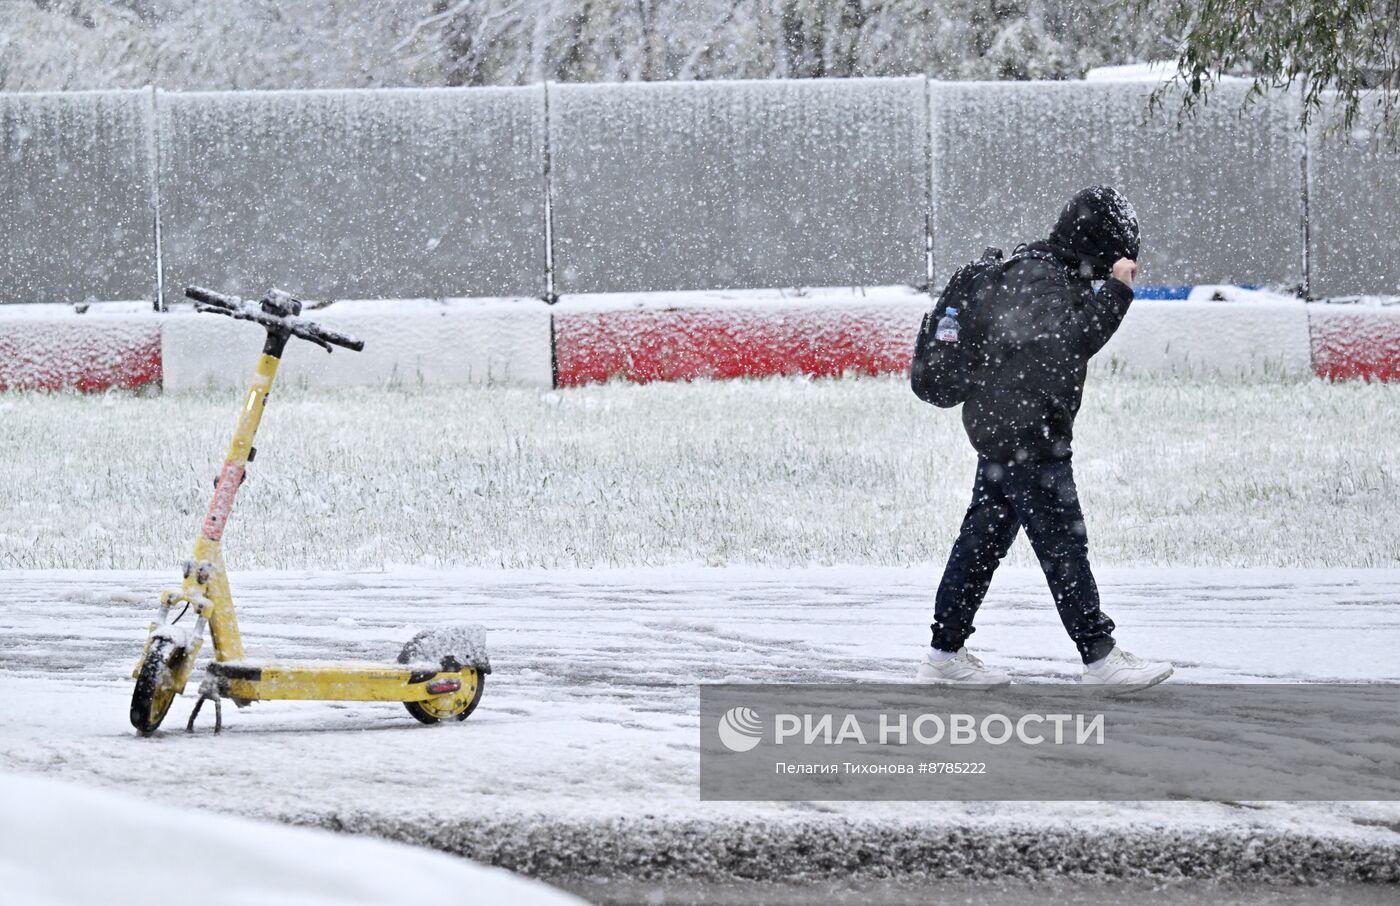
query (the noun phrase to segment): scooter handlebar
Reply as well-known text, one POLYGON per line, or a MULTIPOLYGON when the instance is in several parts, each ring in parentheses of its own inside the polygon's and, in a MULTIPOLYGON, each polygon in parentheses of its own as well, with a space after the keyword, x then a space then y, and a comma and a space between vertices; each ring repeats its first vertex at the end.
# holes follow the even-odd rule
POLYGON ((275 288, 259 302, 253 302, 197 286, 190 286, 185 288, 185 295, 196 303, 196 311, 220 314, 257 323, 270 330, 276 330, 315 343, 330 352, 333 345, 354 351, 361 351, 365 345, 362 340, 325 327, 300 317, 302 302, 275 288))
POLYGON ((197 286, 190 286, 185 288, 185 295, 199 304, 206 305, 226 310, 232 312, 242 306, 242 300, 237 297, 227 295, 197 286))

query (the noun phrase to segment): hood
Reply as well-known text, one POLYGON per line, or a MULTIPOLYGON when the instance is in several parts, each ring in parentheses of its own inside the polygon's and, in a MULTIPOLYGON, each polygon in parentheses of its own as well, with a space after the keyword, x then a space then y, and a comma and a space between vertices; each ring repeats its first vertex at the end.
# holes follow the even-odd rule
POLYGON ((1073 252, 1081 261, 1081 269, 1097 280, 1108 276, 1113 263, 1120 258, 1137 259, 1140 248, 1139 225, 1134 207, 1121 192, 1109 186, 1097 185, 1080 190, 1064 207, 1050 235, 1050 242, 1073 252))

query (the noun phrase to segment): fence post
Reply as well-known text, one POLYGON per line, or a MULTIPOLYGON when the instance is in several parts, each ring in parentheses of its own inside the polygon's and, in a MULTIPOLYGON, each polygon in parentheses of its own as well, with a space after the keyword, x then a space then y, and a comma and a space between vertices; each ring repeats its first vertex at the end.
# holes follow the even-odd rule
POLYGON ((159 92, 155 85, 149 85, 149 117, 146 131, 147 155, 151 172, 150 181, 152 224, 152 238, 154 249, 154 309, 158 312, 165 312, 162 248, 160 178, 160 151, 158 114, 159 92))

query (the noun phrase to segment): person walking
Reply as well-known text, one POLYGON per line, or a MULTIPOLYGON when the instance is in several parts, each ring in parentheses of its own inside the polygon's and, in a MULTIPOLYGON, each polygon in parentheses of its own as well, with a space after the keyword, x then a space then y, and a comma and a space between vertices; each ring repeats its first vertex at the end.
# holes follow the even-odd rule
POLYGON ((1064 208, 1047 240, 1020 246, 1002 266, 1001 277, 966 315, 963 356, 972 356, 961 420, 978 459, 972 498, 937 590, 931 645, 916 672, 918 682, 990 688, 1006 685, 1010 677, 990 669, 964 646, 995 571, 1022 527, 1041 565, 1061 619, 1084 664, 1082 683, 1146 689, 1171 676, 1171 664, 1140 659, 1116 646, 1113 622, 1102 610, 1088 555, 1088 539, 1072 469, 1073 422, 1079 409, 1089 360, 1114 334, 1132 303, 1140 241, 1137 217, 1129 201, 1113 187, 1098 185, 1079 191, 1064 208))

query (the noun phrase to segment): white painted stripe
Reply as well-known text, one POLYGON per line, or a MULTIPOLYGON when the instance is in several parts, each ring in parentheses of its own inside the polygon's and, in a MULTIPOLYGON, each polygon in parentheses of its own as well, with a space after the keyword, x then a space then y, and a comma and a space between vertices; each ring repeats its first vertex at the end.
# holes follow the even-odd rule
POLYGON ((1091 363, 1094 371, 1156 376, 1259 378, 1295 378, 1312 374, 1307 309, 1301 301, 1237 302, 1197 302, 1181 300, 1135 300, 1117 333, 1091 363))
MULTIPOLYGON (((435 302, 420 300, 385 302, 338 302, 325 309, 305 312, 306 317, 366 341, 362 353, 339 349, 332 354, 303 341, 292 340, 279 375, 279 383, 305 386, 446 385, 491 384, 548 387, 552 385, 550 312, 539 300, 521 299, 499 304, 435 302)), ((167 314, 162 332, 164 387, 171 390, 244 385, 262 349, 263 332, 252 324, 186 310, 167 314)))

